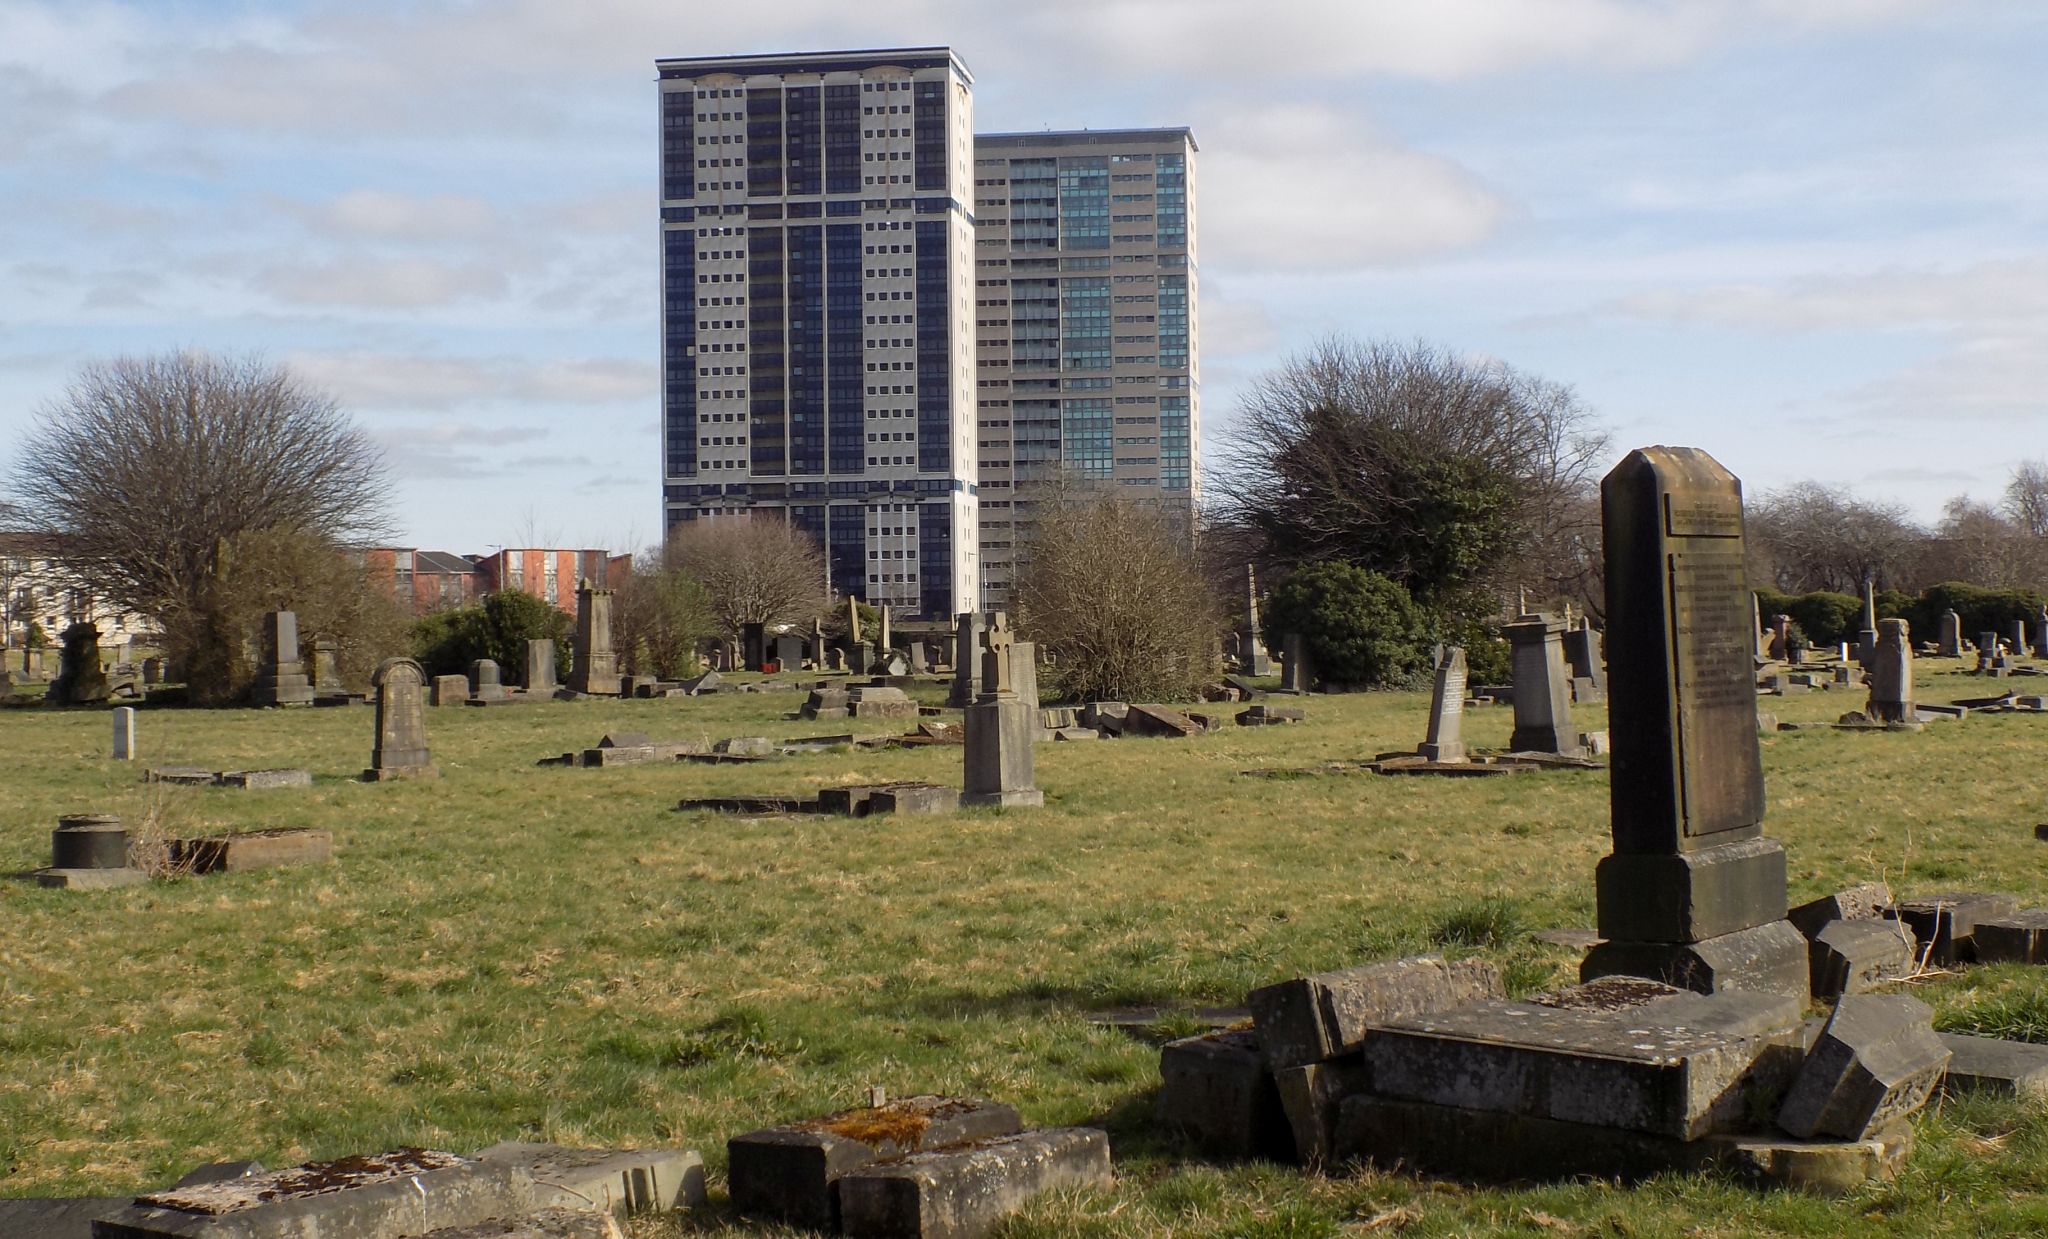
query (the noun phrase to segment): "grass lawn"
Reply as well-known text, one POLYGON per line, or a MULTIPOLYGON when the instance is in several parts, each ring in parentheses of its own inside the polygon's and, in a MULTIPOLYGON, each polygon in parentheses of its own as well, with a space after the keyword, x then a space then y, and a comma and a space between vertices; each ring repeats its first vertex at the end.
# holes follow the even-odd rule
MULTIPOLYGON (((357 784, 373 739, 371 710, 143 711, 139 765, 110 762, 105 712, 0 711, 0 873, 44 865, 56 815, 91 810, 162 815, 174 833, 312 825, 335 831, 337 862, 83 894, 0 880, 0 1195, 102 1194, 159 1185, 201 1161, 252 1156, 272 1166, 414 1143, 466 1152, 505 1138, 698 1147, 719 1177, 729 1134, 857 1103, 868 1085, 1006 1099, 1036 1124, 1105 1123, 1115 1141, 1121 1183, 1111 1192, 1042 1201, 1006 1235, 1528 1235, 2001 1234, 2048 1225, 2048 1122, 2031 1106, 1978 1103, 1927 1110, 1909 1174, 1850 1201, 1822 1201, 1680 1175, 1629 1190, 1599 1183, 1482 1189, 1381 1172, 1312 1179, 1289 1167, 1208 1163, 1150 1127, 1157 1045, 1088 1023, 1087 1011, 1120 1005, 1236 1005, 1248 988, 1291 975, 1432 949, 1486 954, 1525 992, 1575 980, 1576 957, 1530 941, 1530 930, 1593 923, 1593 866, 1608 849, 1606 776, 1574 771, 1476 781, 1349 776, 1253 780, 1240 770, 1373 756, 1423 739, 1426 693, 1311 698, 1309 723, 1200 737, 1038 746, 1045 809, 924 818, 755 820, 675 812, 684 796, 804 792, 838 782, 959 781, 959 748, 809 755, 746 766, 650 765, 596 771, 533 765, 618 728, 669 738, 845 733, 847 722, 784 723, 800 693, 428 711, 438 782, 357 784), (312 768, 314 788, 255 792, 144 786, 141 764, 312 768)), ((2048 844, 2038 843, 2048 718, 1980 716, 1913 735, 1796 731, 1764 739, 1772 833, 1790 849, 1795 902, 1852 881, 1886 879, 1901 893, 1979 886, 2048 905, 2048 844)), ((1948 1026, 2048 1039, 2048 977, 2000 966, 1918 986, 1948 1026)), ((1863 703, 1861 689, 1764 700, 1783 720, 1824 719, 1863 703)), ((1982 695, 1989 685, 1934 659, 1920 664, 1923 701, 1982 695)), ((717 1209, 640 1226, 647 1235, 742 1228, 717 1209)), ((1504 745, 1508 710, 1469 713, 1468 742, 1504 745)))

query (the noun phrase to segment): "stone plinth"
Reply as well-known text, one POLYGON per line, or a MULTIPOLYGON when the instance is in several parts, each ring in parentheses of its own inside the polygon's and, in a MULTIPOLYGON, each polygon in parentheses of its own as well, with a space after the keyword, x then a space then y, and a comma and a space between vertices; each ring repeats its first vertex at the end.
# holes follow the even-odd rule
POLYGON ((251 689, 251 702, 260 705, 304 705, 313 703, 314 693, 312 682, 305 672, 300 651, 296 615, 290 611, 273 611, 265 616, 262 642, 263 660, 255 685, 251 689))

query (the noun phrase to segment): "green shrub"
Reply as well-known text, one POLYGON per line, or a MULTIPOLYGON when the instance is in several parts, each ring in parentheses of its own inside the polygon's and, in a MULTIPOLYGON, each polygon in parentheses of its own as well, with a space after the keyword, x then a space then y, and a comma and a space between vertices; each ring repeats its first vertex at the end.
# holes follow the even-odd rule
POLYGON ((2014 620, 2025 620, 2031 633, 2037 624, 2043 596, 2030 589, 1992 589, 1961 582, 1947 582, 1932 587, 1899 611, 1908 621, 1915 640, 1934 640, 1939 637, 1941 616, 1951 608, 1958 613, 1964 638, 1974 642, 1983 631, 2007 634, 2014 620))
POLYGON ((502 590, 488 596, 478 605, 435 612, 415 622, 412 637, 413 653, 429 676, 466 674, 474 660, 492 658, 509 678, 515 679, 523 673, 527 640, 548 639, 555 641, 557 668, 569 666, 568 639, 574 620, 542 599, 518 590, 502 590))
POLYGON ((1400 685, 1414 680, 1428 664, 1430 639, 1427 618, 1401 586, 1374 572, 1336 561, 1319 561, 1295 570, 1266 602, 1267 627, 1276 634, 1300 634, 1318 677, 1326 682, 1377 687, 1400 685))

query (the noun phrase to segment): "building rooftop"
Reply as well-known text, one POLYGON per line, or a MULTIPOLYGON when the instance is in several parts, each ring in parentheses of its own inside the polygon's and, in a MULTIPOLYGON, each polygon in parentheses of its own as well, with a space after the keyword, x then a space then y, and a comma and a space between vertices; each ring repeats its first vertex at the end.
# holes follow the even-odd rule
POLYGON ((451 574, 468 574, 477 571, 476 564, 468 557, 444 551, 418 550, 415 554, 415 572, 421 571, 451 574))
POLYGON ((975 146, 1082 146, 1108 144, 1132 144, 1154 141, 1163 145, 1183 143, 1199 151, 1190 127, 1184 126, 979 133, 974 136, 975 146))
POLYGON ((865 69, 894 64, 908 69, 952 66, 970 85, 974 78, 962 59, 947 46, 925 47, 657 58, 656 67, 662 78, 692 77, 708 73, 726 72, 745 74, 804 74, 865 69))

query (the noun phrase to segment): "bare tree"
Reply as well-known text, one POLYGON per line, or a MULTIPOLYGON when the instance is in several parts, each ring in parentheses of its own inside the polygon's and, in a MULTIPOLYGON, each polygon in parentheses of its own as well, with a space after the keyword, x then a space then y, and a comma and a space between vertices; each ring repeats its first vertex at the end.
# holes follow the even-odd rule
POLYGON ((698 643, 716 633, 708 591, 691 575, 664 562, 662 552, 658 549, 637 554, 625 579, 610 581, 615 591, 614 618, 617 640, 629 672, 674 679, 694 673, 698 643))
POLYGON ((1941 521, 1910 569, 1911 585, 1923 587, 1945 581, 1961 581, 1988 586, 2006 587, 2024 584, 2027 555, 2026 539, 2010 520, 1988 505, 1959 496, 1946 503, 1941 521))
MULTIPOLYGON (((1570 389, 1501 365, 1468 361, 1426 344, 1361 343, 1331 336, 1255 381, 1242 405, 1238 436, 1211 488, 1230 521, 1261 533, 1270 559, 1284 565, 1336 558, 1379 572, 1425 599, 1440 599, 1472 586, 1503 585, 1528 572, 1563 582, 1582 581, 1590 562, 1574 545, 1592 532, 1588 505, 1607 443, 1570 389)), ((1558 585, 1545 578, 1526 582, 1557 593, 1558 585)))
POLYGON ((1748 508, 1748 534, 1761 544, 1758 561, 1772 567, 1775 587, 1790 594, 1823 589, 1855 595, 1866 584, 1893 586, 1910 555, 1928 534, 1911 522, 1902 504, 1861 500, 1847 490, 1809 481, 1764 493, 1748 508))
POLYGON ((1013 595, 1019 630, 1054 658, 1050 681, 1065 695, 1079 699, 1186 700, 1218 673, 1216 638, 1226 621, 1189 541, 1185 525, 1160 510, 1099 489, 1049 486, 1057 498, 1042 502, 1032 537, 1024 549, 1013 595))
POLYGON ((235 540, 258 531, 289 530, 333 544, 371 539, 381 532, 388 495, 384 462, 377 448, 326 395, 302 385, 287 370, 259 360, 189 352, 87 364, 64 395, 42 407, 13 470, 19 507, 31 526, 63 535, 74 571, 103 599, 161 622, 175 654, 224 656, 240 636, 227 630, 224 559, 235 540))
POLYGON ((2048 541, 2048 463, 2037 461, 2022 461, 2016 468, 2004 492, 2002 508, 2004 514, 2026 537, 2048 541))
POLYGON ((824 605, 824 556, 816 541, 800 529, 772 516, 702 518, 673 528, 663 552, 663 565, 687 573, 707 591, 711 613, 721 631, 737 641, 745 624, 760 623, 772 628, 808 621, 821 613, 824 605))

